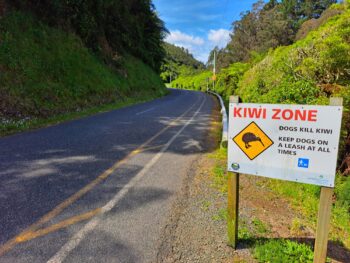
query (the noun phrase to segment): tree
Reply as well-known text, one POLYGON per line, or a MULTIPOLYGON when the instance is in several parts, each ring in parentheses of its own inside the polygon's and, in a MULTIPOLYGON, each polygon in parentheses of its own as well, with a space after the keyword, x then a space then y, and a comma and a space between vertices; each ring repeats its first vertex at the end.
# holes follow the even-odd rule
POLYGON ((269 2, 264 5, 263 10, 267 11, 273 9, 279 4, 277 0, 270 0, 269 2))
POLYGON ((301 8, 302 14, 306 19, 310 19, 314 18, 316 19, 320 17, 324 10, 325 10, 331 5, 337 2, 336 0, 320 0, 316 1, 310 0, 304 0, 306 1, 302 1, 301 8))
POLYGON ((282 12, 280 11, 278 6, 271 9, 265 10, 265 8, 260 11, 259 20, 257 27, 257 37, 256 35, 257 43, 257 47, 253 50, 262 54, 271 48, 275 48, 282 45, 288 45, 292 43, 294 38, 294 33, 290 27, 290 23, 285 18, 282 12))
POLYGON ((200 62, 195 59, 192 54, 190 54, 188 50, 182 47, 178 47, 169 43, 164 42, 163 45, 165 52, 165 58, 162 64, 161 69, 161 76, 164 82, 168 83, 172 80, 175 80, 178 75, 182 74, 195 71, 202 70, 205 66, 200 62))
POLYGON ((259 1, 253 5, 252 11, 246 12, 241 19, 233 24, 233 33, 231 36, 231 41, 228 46, 230 53, 235 57, 235 61, 248 61, 253 51, 263 53, 269 49, 274 48, 280 45, 286 45, 291 43, 293 38, 293 32, 288 21, 285 17, 276 1, 271 1, 266 4, 262 1, 259 1))
POLYGON ((326 10, 331 4, 336 3, 336 0, 319 0, 313 1, 315 0, 282 0, 280 6, 281 10, 287 19, 288 19, 292 26, 293 31, 296 33, 299 28, 304 21, 314 18, 319 18, 324 10, 326 10))
POLYGON ((262 0, 259 0, 253 5, 252 10, 241 14, 241 19, 232 24, 233 30, 231 36, 231 40, 225 49, 218 51, 224 59, 221 58, 224 64, 240 61, 248 61, 251 57, 252 52, 263 53, 267 52, 271 48, 275 48, 282 45, 288 45, 292 43, 302 23, 311 18, 319 18, 323 11, 328 8, 331 4, 336 2, 336 0, 320 0, 316 1, 306 0, 281 0, 283 1, 271 0, 266 3, 262 0))
POLYGON ((29 10, 42 20, 53 26, 60 27, 68 31, 74 31, 90 49, 99 54, 102 54, 104 59, 113 60, 116 54, 127 52, 141 59, 155 70, 159 70, 164 54, 162 43, 167 31, 162 20, 158 16, 151 0, 74 0, 66 1, 54 0, 50 1, 46 0, 11 0, 11 5, 18 9, 29 10))
POLYGON ((233 23, 233 33, 231 36, 231 41, 228 45, 228 49, 230 50, 236 61, 245 61, 249 59, 249 55, 250 51, 255 50, 257 43, 257 37, 256 39, 258 24, 258 8, 261 6, 257 6, 263 1, 259 1, 256 5, 255 3, 253 10, 245 13, 240 20, 233 23))

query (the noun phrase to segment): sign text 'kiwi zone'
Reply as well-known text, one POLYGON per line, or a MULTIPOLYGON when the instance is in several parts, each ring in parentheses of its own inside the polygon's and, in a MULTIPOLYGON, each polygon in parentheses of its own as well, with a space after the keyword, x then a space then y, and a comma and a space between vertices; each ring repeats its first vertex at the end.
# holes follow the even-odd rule
POLYGON ((334 186, 334 182, 341 124, 342 106, 281 105, 269 104, 256 104, 230 103, 229 116, 228 171, 250 174, 279 179, 332 187, 334 186))

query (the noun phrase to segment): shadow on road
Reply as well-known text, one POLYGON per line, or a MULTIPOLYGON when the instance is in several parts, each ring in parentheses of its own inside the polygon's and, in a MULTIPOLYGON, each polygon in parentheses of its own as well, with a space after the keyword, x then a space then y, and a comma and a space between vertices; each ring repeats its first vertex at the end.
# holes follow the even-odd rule
MULTIPOLYGON (((0 140, 0 235, 0 245, 18 234, 95 179, 99 175, 114 165, 116 161, 121 160, 145 141, 171 123, 170 128, 153 141, 140 153, 149 158, 160 151, 169 141, 191 118, 199 106, 202 100, 198 100, 196 106, 182 119, 175 123, 171 122, 189 106, 181 103, 175 110, 160 112, 156 117, 139 115, 135 120, 128 116, 123 115, 128 109, 119 110, 120 116, 114 112, 110 112, 48 128, 5 138, 0 140)), ((211 116, 212 99, 207 99, 207 103, 199 114, 166 150, 176 156, 191 155, 212 151, 205 141, 210 126, 211 116)), ((80 200, 81 208, 77 208, 76 213, 104 205, 108 198, 114 195, 136 175, 144 167, 141 165, 123 165, 112 175, 114 179, 106 184, 104 189, 96 189, 96 195, 80 200)), ((146 202, 167 198, 172 194, 161 189, 136 189, 131 192, 132 197, 122 206, 113 209, 110 213, 117 213, 124 209, 134 209, 146 202)), ((64 216, 75 216, 69 212, 64 216)))

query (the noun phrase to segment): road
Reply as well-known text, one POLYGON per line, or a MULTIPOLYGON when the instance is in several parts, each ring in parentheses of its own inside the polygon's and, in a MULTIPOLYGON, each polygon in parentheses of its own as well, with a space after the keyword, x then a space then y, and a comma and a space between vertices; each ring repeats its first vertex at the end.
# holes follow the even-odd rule
POLYGON ((173 204, 184 183, 186 176, 194 161, 201 152, 205 151, 205 136, 209 128, 211 113, 214 103, 212 97, 203 93, 190 91, 171 90, 170 95, 153 101, 77 120, 46 128, 10 136, 0 139, 0 262, 153 262, 156 258, 162 233, 173 204))

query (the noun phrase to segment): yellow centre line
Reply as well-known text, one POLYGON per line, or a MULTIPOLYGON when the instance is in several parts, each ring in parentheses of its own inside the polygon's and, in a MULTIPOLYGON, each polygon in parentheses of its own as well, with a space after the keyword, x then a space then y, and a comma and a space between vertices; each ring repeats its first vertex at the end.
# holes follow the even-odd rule
POLYGON ((22 235, 20 235, 16 237, 16 241, 17 243, 21 243, 40 237, 48 234, 52 232, 57 231, 61 229, 85 220, 89 219, 98 214, 101 212, 101 208, 97 208, 86 213, 76 216, 70 218, 53 225, 50 226, 46 228, 40 229, 34 232, 27 232, 22 235))
MULTIPOLYGON (((21 234, 16 237, 16 243, 22 243, 48 234, 59 230, 82 221, 89 219, 98 214, 101 212, 101 208, 97 208, 86 213, 75 216, 72 217, 55 224, 48 227, 47 228, 39 229, 33 232, 34 231, 29 231, 25 233, 21 234)), ((165 145, 159 145, 157 146, 156 146, 144 148, 142 152, 144 152, 150 150, 158 149, 164 146, 165 145)))
MULTIPOLYGON (((0 257, 6 253, 19 243, 27 241, 37 237, 35 234, 38 229, 44 224, 54 218, 58 215, 66 208, 75 202, 79 199, 84 195, 92 190, 95 186, 99 184, 108 177, 118 168, 122 165, 126 163, 130 158, 147 149, 146 146, 149 144, 166 131, 172 127, 190 111, 200 99, 198 99, 193 105, 180 116, 174 120, 160 131, 149 139, 136 149, 131 152, 125 157, 122 160, 118 161, 111 167, 98 176, 98 177, 74 194, 60 204, 33 224, 25 229, 21 233, 0 246, 0 257)), ((66 220, 61 222, 62 223, 71 219, 66 220)), ((48 232, 46 234, 47 234, 56 230, 52 231, 48 232)))

